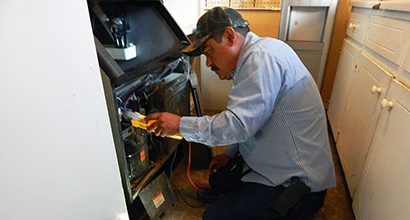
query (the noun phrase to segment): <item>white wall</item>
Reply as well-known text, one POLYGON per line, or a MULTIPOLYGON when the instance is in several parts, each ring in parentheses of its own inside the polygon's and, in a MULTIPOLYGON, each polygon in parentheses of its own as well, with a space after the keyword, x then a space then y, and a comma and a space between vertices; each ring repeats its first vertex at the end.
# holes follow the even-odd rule
POLYGON ((49 0, 37 1, 2 0, 0 4, 0 72, 1 76, 0 89, 0 219, 45 219, 62 220, 85 219, 89 220, 116 219, 128 219, 127 213, 104 96, 88 15, 86 0, 60 1, 49 0))
MULTIPOLYGON (((200 59, 196 59, 193 65, 199 65, 196 67, 201 93, 202 100, 200 101, 205 110, 222 110, 226 108, 227 100, 227 96, 230 91, 232 83, 231 81, 221 81, 216 74, 206 67, 205 62, 205 57, 201 56, 200 59)), ((164 0, 164 4, 173 17, 184 31, 186 35, 190 34, 196 26, 196 23, 199 17, 205 12, 204 10, 205 0, 164 0)))
POLYGON ((199 0, 163 0, 164 4, 167 9, 171 14, 186 35, 191 34, 196 26, 197 19, 198 19, 201 13, 201 1, 199 0))

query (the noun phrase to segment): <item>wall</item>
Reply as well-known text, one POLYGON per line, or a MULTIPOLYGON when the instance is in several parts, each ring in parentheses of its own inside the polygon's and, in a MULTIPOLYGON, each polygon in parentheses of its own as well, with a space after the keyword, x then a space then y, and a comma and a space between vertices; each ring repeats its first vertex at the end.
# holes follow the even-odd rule
POLYGON ((199 0, 163 0, 164 4, 167 9, 171 14, 186 35, 191 34, 196 26, 197 18, 199 17, 201 9, 199 0))
POLYGON ((251 30, 260 36, 277 38, 278 36, 280 16, 280 11, 258 10, 240 10, 241 15, 250 23, 250 26, 251 30))
POLYGON ((78 0, 57 2, 52 0, 30 1, 2 0, 0 4, 0 25, 3 29, 0 33, 0 75, 0 101, 3 105, 0 109, 0 219, 14 220, 29 219, 71 220, 76 219, 98 220, 105 219, 128 219, 116 156, 92 34, 86 1, 78 0))

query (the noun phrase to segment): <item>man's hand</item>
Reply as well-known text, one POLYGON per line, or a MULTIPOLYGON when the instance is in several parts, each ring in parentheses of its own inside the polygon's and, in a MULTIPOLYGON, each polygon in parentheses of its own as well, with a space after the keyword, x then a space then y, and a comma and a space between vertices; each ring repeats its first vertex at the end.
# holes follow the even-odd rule
POLYGON ((177 135, 180 134, 179 128, 179 124, 181 117, 175 114, 170 113, 166 112, 161 112, 163 113, 154 113, 149 115, 144 119, 148 125, 146 129, 150 132, 153 132, 155 135, 164 137, 165 136, 177 135))
POLYGON ((214 157, 212 159, 209 166, 209 174, 212 174, 218 172, 220 168, 221 168, 227 164, 231 158, 225 154, 219 154, 221 155, 217 155, 214 157))

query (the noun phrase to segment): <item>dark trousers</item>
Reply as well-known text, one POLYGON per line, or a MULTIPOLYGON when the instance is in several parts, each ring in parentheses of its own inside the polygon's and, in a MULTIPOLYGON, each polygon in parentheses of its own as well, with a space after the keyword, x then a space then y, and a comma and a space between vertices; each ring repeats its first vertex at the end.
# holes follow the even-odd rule
POLYGON ((203 220, 214 220, 221 219, 225 220, 258 219, 310 219, 323 205, 326 191, 310 193, 304 196, 300 202, 290 209, 287 216, 285 217, 280 216, 273 208, 272 203, 280 194, 285 188, 284 186, 273 187, 255 183, 241 183, 236 187, 223 195, 218 201, 208 206, 203 215, 203 220))

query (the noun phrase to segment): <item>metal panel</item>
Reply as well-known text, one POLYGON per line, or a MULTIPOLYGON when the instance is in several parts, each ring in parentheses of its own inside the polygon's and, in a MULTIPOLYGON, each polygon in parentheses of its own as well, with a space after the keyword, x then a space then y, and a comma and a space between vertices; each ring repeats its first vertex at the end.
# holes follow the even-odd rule
POLYGON ((139 194, 139 196, 151 220, 152 219, 161 219, 169 213, 173 207, 175 207, 178 201, 178 200, 175 194, 172 190, 171 186, 165 173, 161 173, 161 174, 144 188, 143 188, 139 194))
MULTIPOLYGON (((132 43, 135 48, 137 56, 129 60, 114 60, 121 68, 123 72, 119 72, 113 73, 104 69, 106 73, 110 78, 112 82, 116 86, 150 73, 154 71, 158 72, 161 68, 182 55, 180 50, 184 42, 189 42, 189 40, 173 19, 160 0, 142 1, 113 1, 115 0, 103 1, 93 0, 89 2, 91 24, 93 25, 93 30, 94 34, 104 47, 112 47, 115 43, 114 30, 115 19, 119 19, 123 21, 125 30, 122 33, 126 35, 126 45, 132 43)), ((99 50, 99 58, 102 57, 99 50)))
POLYGON ((306 41, 321 42, 322 40, 327 13, 327 8, 323 7, 291 7, 289 25, 288 30, 288 34, 287 41, 306 41))
POLYGON ((281 8, 281 15, 279 33, 279 39, 293 44, 295 41, 304 42, 310 42, 323 43, 322 50, 314 51, 307 52, 305 48, 292 47, 299 55, 302 61, 311 72, 319 89, 321 88, 322 81, 329 47, 338 0, 291 0, 289 1, 283 1, 281 8))

